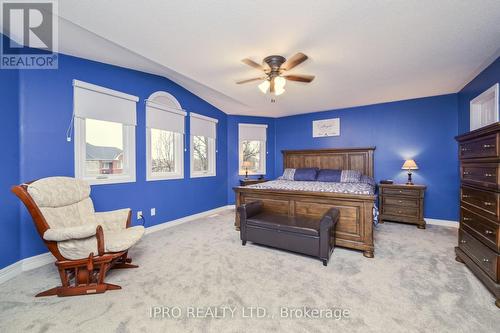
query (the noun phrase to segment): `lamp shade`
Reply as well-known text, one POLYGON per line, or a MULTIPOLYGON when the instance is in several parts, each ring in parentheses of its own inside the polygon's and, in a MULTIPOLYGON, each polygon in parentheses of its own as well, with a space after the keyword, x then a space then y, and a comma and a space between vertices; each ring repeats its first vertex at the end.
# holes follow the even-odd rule
POLYGON ((249 161, 243 161, 242 166, 245 168, 251 167, 252 165, 253 164, 249 161))
POLYGON ((414 160, 405 160, 405 161, 401 169, 408 170, 416 170, 419 168, 414 160))

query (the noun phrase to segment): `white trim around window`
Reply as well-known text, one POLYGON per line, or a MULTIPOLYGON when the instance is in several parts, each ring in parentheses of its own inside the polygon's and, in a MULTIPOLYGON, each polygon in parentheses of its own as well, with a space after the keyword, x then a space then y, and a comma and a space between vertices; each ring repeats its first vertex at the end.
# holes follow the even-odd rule
POLYGON ((135 151, 135 126, 122 124, 123 128, 123 146, 124 144, 122 165, 123 167, 123 174, 104 174, 96 176, 90 176, 85 174, 87 152, 86 145, 86 128, 85 119, 81 118, 75 118, 74 127, 75 125, 74 141, 75 173, 75 177, 81 179, 85 180, 91 185, 111 184, 136 182, 135 151))
POLYGON ((74 148, 75 177, 86 180, 92 185, 135 182, 136 178, 135 139, 136 115, 136 104, 139 98, 135 96, 78 80, 73 80, 73 88, 74 148))
POLYGON ((160 91, 152 94, 146 102, 146 180, 151 181, 177 179, 184 179, 185 123, 185 117, 187 114, 181 107, 179 103, 174 96, 166 92, 160 91), (163 160, 172 158, 174 162, 168 161, 161 162, 161 159, 157 157, 156 163, 164 163, 163 167, 158 166, 157 169, 165 168, 174 169, 170 171, 153 171, 154 167, 153 154, 158 155, 164 155, 163 160), (152 140, 157 140, 153 145, 152 140))
POLYGON ((264 124, 254 124, 240 123, 238 126, 238 165, 239 175, 245 175, 246 173, 245 168, 242 166, 243 162, 243 142, 248 142, 253 143, 252 146, 256 146, 258 142, 259 150, 254 158, 258 157, 258 168, 253 170, 249 169, 248 172, 249 175, 266 175, 267 145, 267 129, 268 125, 264 124))
POLYGON ((217 119, 191 112, 190 113, 190 177, 192 178, 209 177, 216 176, 216 168, 217 152, 216 148, 217 126, 218 121, 217 119), (203 157, 208 161, 203 163, 204 165, 202 170, 196 170, 197 166, 200 167, 200 159, 195 157, 196 154, 201 155, 207 155, 203 157), (198 149, 194 146, 198 144, 198 149))

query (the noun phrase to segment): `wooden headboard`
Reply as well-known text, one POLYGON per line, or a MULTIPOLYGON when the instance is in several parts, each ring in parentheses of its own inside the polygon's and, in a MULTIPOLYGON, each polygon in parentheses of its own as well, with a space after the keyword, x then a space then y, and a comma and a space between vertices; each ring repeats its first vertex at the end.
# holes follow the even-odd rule
POLYGON ((283 158, 284 168, 299 168, 316 167, 322 169, 329 169, 358 170, 362 172, 362 174, 373 177, 374 173, 374 165, 373 156, 375 147, 370 147, 366 148, 349 148, 327 149, 303 150, 282 150, 283 158))

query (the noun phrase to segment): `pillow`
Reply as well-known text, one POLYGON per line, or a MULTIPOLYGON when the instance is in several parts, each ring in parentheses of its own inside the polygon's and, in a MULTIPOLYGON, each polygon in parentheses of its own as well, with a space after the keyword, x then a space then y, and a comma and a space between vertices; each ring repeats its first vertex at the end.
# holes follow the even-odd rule
POLYGON ((294 179, 296 181, 316 181, 317 176, 318 168, 299 168, 295 170, 294 179))
POLYGON ((317 176, 317 181, 328 182, 340 182, 341 180, 341 176, 342 170, 334 169, 320 169, 317 176))
POLYGON ((294 176, 296 171, 296 169, 288 168, 286 168, 283 173, 282 177, 280 177, 280 179, 287 180, 294 180, 294 176))
POLYGON ((361 173, 360 171, 352 170, 342 170, 341 174, 341 178, 340 182, 345 183, 356 183, 360 182, 361 177, 361 173))
POLYGON ((376 186, 376 184, 375 180, 371 177, 364 175, 362 175, 360 179, 360 183, 364 183, 368 184, 372 186, 376 186))

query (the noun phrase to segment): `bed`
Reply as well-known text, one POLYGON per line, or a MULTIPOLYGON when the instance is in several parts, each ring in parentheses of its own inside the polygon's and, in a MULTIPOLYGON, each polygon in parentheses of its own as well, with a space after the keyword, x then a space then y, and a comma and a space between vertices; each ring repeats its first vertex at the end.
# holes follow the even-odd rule
MULTIPOLYGON (((335 240, 336 246, 344 247, 363 251, 364 257, 373 258, 374 254, 373 229, 373 213, 376 197, 373 186, 369 187, 362 185, 348 189, 349 185, 335 185, 339 188, 311 182, 290 182, 286 183, 273 181, 245 187, 240 186, 234 188, 237 206, 246 203, 259 200, 263 202, 265 210, 275 213, 316 218, 320 218, 330 207, 337 207, 340 211, 340 218, 335 233, 335 240)), ((373 159, 375 147, 363 148, 326 149, 314 150, 282 150, 284 168, 310 168, 315 167, 323 169, 359 170, 364 176, 373 177, 374 172, 373 159)), ((235 224, 236 230, 239 230, 239 217, 236 211, 235 224)))

